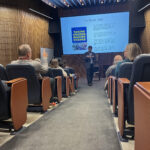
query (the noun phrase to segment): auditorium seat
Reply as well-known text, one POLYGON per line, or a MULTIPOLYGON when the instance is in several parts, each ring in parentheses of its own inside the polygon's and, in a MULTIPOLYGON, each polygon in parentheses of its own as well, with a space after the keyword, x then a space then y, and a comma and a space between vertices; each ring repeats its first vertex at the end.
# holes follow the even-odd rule
MULTIPOLYGON (((118 72, 118 77, 117 79, 114 75, 113 77, 112 75, 109 80, 111 80, 108 82, 112 83, 112 100, 113 108, 113 112, 117 117, 118 115, 118 78, 124 78, 126 78, 130 79, 132 68, 132 64, 134 63, 130 62, 124 62, 126 63, 122 63, 120 66, 120 68, 118 72)), ((112 72, 113 75, 115 74, 115 69, 113 69, 112 72)))
POLYGON ((111 76, 109 76, 107 80, 108 84, 108 87, 107 96, 111 101, 111 76))
MULTIPOLYGON (((60 91, 61 97, 60 95, 61 99, 63 94, 63 96, 67 96, 68 98, 69 94, 69 77, 65 77, 64 78, 63 73, 61 69, 57 69, 53 68, 52 71, 55 78, 60 78, 61 76, 61 91, 60 89, 61 93, 60 91)), ((59 84, 58 86, 60 86, 59 84)))
POLYGON ((74 88, 77 89, 78 87, 79 76, 77 73, 76 74, 74 69, 69 67, 70 68, 67 68, 64 70, 68 69, 69 73, 70 74, 74 74, 76 78, 75 79, 74 88))
POLYGON ((28 111, 46 111, 48 109, 50 100, 52 94, 51 92, 50 81, 49 77, 44 77, 40 80, 38 79, 36 75, 35 70, 31 65, 14 65, 10 64, 6 66, 6 70, 8 77, 9 80, 21 77, 23 77, 27 79, 28 87, 28 102, 29 104, 28 111))
POLYGON ((70 73, 69 68, 66 68, 64 69, 68 76, 71 81, 71 85, 70 88, 71 92, 75 92, 75 86, 74 77, 69 75, 72 73, 70 73))
POLYGON ((145 150, 150 150, 150 145, 149 141, 150 137, 150 129, 149 131, 150 125, 150 82, 137 82, 134 86, 134 102, 135 120, 135 150, 140 150, 144 149, 145 150))
MULTIPOLYGON (((110 94, 110 100, 111 104, 115 103, 115 102, 117 98, 116 90, 118 89, 116 89, 117 85, 116 87, 117 83, 117 78, 115 76, 115 68, 113 68, 111 73, 110 74, 109 81, 110 79, 109 83, 110 91, 111 96, 110 94)), ((117 117, 117 112, 115 108, 114 109, 114 104, 113 107, 113 112, 117 117)))
POLYGON ((45 74, 43 74, 43 76, 47 76, 51 78, 54 78, 56 82, 55 81, 56 85, 55 90, 55 95, 54 96, 58 97, 58 101, 60 102, 62 98, 62 78, 61 74, 63 73, 57 73, 61 71, 58 71, 58 72, 51 68, 49 68, 47 73, 45 74))
POLYGON ((93 71, 93 79, 96 77, 98 77, 98 80, 100 80, 100 77, 101 75, 99 66, 94 66, 93 71))
POLYGON ((75 74, 75 73, 74 69, 69 67, 70 68, 66 68, 68 69, 70 74, 75 74))
POLYGON ((54 76, 53 72, 51 68, 49 68, 47 73, 43 74, 40 75, 45 76, 47 76, 51 78, 54 78, 54 76))
POLYGON ((117 113, 116 105, 118 100, 116 99, 118 99, 117 90, 117 78, 114 76, 112 76, 112 102, 113 108, 113 112, 115 116, 118 116, 118 111, 117 113))
POLYGON ((118 100, 119 102, 118 97, 118 92, 119 94, 118 90, 120 90, 118 87, 118 82, 117 78, 128 78, 126 79, 130 80, 132 69, 133 62, 124 62, 126 63, 122 63, 120 66, 120 68, 118 72, 118 77, 116 78, 115 76, 113 79, 113 94, 114 92, 113 97, 113 111, 118 117, 118 102, 119 104, 118 100))
POLYGON ((18 78, 13 80, 7 81, 2 81, 0 80, 0 118, 0 128, 7 128, 17 130, 19 130, 26 121, 27 117, 27 107, 28 103, 27 88, 27 80, 23 78, 18 78), (12 120, 12 122, 11 122, 7 120, 11 118, 12 120))
POLYGON ((120 134, 123 138, 124 137, 127 135, 134 135, 134 131, 132 131, 132 128, 128 130, 128 128, 126 128, 126 120, 128 124, 134 125, 134 98, 133 89, 134 85, 136 82, 145 81, 150 81, 150 54, 144 54, 139 56, 138 56, 133 63, 131 76, 130 81, 126 78, 119 78, 118 81, 118 92, 119 110, 119 114, 118 121, 120 134))
MULTIPOLYGON (((111 73, 109 74, 109 77, 108 77, 108 96, 110 98, 110 102, 112 104, 113 102, 112 101, 113 101, 113 95, 115 94, 115 91, 113 91, 113 82, 115 83, 115 81, 112 81, 115 80, 115 68, 112 69, 111 73), (114 93, 114 94, 113 94, 114 93)), ((114 90, 115 90, 115 89, 114 90)), ((115 96, 114 96, 115 97, 115 96)))
POLYGON ((112 82, 113 76, 109 76, 108 79, 108 98, 110 99, 110 103, 112 106, 112 102, 113 98, 112 99, 113 93, 113 86, 112 82))
POLYGON ((7 74, 5 69, 1 64, 0 67, 0 79, 3 80, 8 80, 7 74))

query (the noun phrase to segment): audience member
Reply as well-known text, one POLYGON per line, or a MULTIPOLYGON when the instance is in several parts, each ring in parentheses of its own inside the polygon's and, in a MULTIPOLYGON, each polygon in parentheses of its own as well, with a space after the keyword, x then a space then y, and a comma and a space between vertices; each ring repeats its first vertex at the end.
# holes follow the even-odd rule
POLYGON ((41 73, 43 73, 43 74, 47 72, 48 71, 48 67, 42 66, 40 62, 35 60, 32 60, 32 51, 31 47, 27 44, 23 44, 19 46, 18 53, 18 60, 12 61, 11 64, 17 64, 22 65, 27 64, 33 66, 35 70, 36 74, 38 78, 39 79, 41 79, 42 78, 41 73))
POLYGON ((108 78, 111 74, 113 69, 116 68, 117 64, 118 63, 122 61, 123 60, 121 55, 116 55, 114 58, 113 65, 110 66, 107 70, 105 74, 106 76, 106 81, 104 86, 104 90, 107 90, 108 88, 108 78))
POLYGON ((126 47, 125 52, 124 50, 124 55, 125 59, 117 64, 115 72, 115 76, 118 77, 118 72, 120 68, 120 65, 125 62, 133 62, 136 57, 141 54, 142 54, 141 48, 140 48, 138 44, 134 43, 129 43, 126 47))
MULTIPOLYGON (((61 67, 59 65, 58 59, 52 59, 50 63, 51 68, 54 68, 62 70, 63 76, 66 77, 67 77, 67 72, 61 67)), ((69 79, 69 80, 69 87, 71 90, 72 92, 71 79, 69 79)), ((74 78, 74 82, 75 84, 75 80, 74 78)))
POLYGON ((58 59, 52 59, 50 65, 51 68, 54 68, 62 70, 63 76, 66 77, 67 77, 67 74, 63 68, 59 66, 58 59))
MULTIPOLYGON (((31 47, 27 44, 23 44, 19 46, 18 51, 18 60, 12 61, 11 64, 26 65, 30 65, 34 67, 36 74, 38 79, 42 79, 42 78, 41 74, 45 74, 48 70, 48 67, 43 66, 41 63, 40 59, 38 58, 37 58, 34 60, 32 60, 32 51, 31 47)), ((50 78, 51 87, 52 91, 52 99, 54 95, 55 85, 55 80, 52 78, 50 78)))
POLYGON ((62 60, 62 63, 61 63, 64 69, 69 71, 69 76, 72 77, 73 77, 74 81, 74 85, 75 89, 77 89, 77 85, 76 81, 78 76, 77 74, 72 72, 70 74, 70 69, 71 69, 75 70, 73 68, 69 66, 66 60, 62 60))
POLYGON ((113 65, 112 65, 107 69, 105 74, 106 76, 107 79, 110 75, 113 69, 116 67, 117 63, 122 61, 123 59, 121 55, 116 55, 114 58, 113 65))

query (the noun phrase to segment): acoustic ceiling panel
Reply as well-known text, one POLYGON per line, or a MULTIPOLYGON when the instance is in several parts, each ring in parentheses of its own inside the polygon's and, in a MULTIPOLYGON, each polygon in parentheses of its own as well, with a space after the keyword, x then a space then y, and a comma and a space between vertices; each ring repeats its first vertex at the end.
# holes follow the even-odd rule
POLYGON ((43 2, 54 8, 58 8, 73 7, 83 7, 87 6, 100 5, 108 5, 112 4, 110 5, 117 4, 127 2, 127 0, 42 0, 43 2))

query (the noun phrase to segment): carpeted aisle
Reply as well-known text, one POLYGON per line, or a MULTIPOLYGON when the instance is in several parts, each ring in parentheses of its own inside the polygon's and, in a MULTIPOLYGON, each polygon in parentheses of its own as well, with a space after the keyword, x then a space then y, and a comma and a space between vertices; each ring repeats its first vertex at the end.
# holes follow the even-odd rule
POLYGON ((100 81, 95 81, 92 87, 89 87, 85 84, 80 84, 80 92, 70 98, 54 110, 44 115, 44 117, 33 125, 21 133, 17 135, 14 139, 2 147, 1 150, 120 150, 120 146, 117 137, 116 130, 115 132, 111 111, 110 113, 109 105, 103 90, 104 80, 100 81))

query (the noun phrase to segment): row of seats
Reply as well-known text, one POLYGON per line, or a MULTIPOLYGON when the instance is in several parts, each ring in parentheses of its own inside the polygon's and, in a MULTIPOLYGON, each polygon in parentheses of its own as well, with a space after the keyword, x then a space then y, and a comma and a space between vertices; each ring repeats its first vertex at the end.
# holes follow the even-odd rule
MULTIPOLYGON (((10 64, 6 66, 6 70, 3 66, 0 66, 0 120, 0 128, 4 128, 9 127, 9 129, 19 130, 26 121, 27 119, 27 110, 30 111, 37 111, 46 112, 50 105, 50 100, 52 96, 51 86, 50 82, 50 78, 54 78, 56 83, 56 92, 55 92, 59 102, 61 101, 62 97, 63 96, 67 97, 71 94, 70 93, 75 91, 75 87, 76 89, 78 88, 78 84, 79 76, 76 77, 76 80, 73 79, 73 77, 63 77, 62 70, 58 69, 53 69, 49 68, 48 72, 45 74, 43 74, 43 78, 39 80, 36 75, 35 69, 30 65, 14 65, 10 64), (71 88, 69 88, 70 86, 69 78, 71 78, 71 88), (11 117, 12 121, 8 123, 8 121, 11 117), (76 84, 74 82, 75 80, 76 84)), ((70 73, 75 71, 71 68, 69 68, 65 71, 67 71, 69 75, 70 73)))
POLYGON ((135 150, 140 150, 144 148, 144 150, 149 150, 150 148, 148 141, 150 137, 149 128, 148 130, 148 125, 150 125, 150 113, 149 109, 150 110, 148 106, 150 106, 149 88, 150 88, 150 83, 146 83, 150 81, 150 54, 142 54, 137 57, 133 62, 126 62, 122 64, 121 64, 118 75, 118 79, 113 75, 114 71, 112 71, 112 73, 108 80, 108 97, 110 98, 110 102, 113 106, 113 112, 118 119, 118 123, 120 136, 122 141, 129 139, 129 137, 135 138, 135 150), (146 86, 146 91, 144 86, 142 85, 144 84, 149 85, 149 86, 146 86), (142 91, 143 88, 145 91, 142 91), (145 99, 145 101, 142 100, 145 99))

